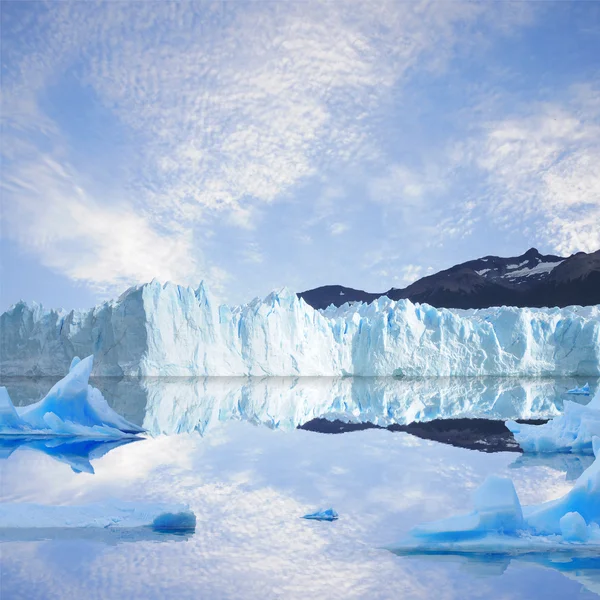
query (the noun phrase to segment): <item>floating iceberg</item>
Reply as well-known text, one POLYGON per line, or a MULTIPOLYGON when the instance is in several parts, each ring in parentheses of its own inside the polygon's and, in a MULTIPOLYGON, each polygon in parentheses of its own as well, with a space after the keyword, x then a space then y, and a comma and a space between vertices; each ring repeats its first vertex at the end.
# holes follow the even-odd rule
POLYGON ((58 529, 99 528, 110 529, 130 529, 146 527, 156 531, 172 532, 181 531, 194 531, 196 524, 196 517, 186 504, 163 504, 124 502, 113 500, 105 503, 82 505, 57 506, 21 503, 17 504, 0 503, 0 538, 10 538, 10 530, 21 529, 43 529, 47 530, 58 529))
POLYGON ((130 289, 117 299, 85 311, 44 310, 40 305, 20 302, 0 316, 0 369, 4 375, 63 375, 75 354, 94 354, 98 357, 94 374, 112 376, 398 376, 458 376, 512 375, 517 376, 600 375, 600 306, 541 309, 505 307, 476 310, 447 310, 403 300, 395 302, 383 296, 370 304, 355 303, 318 312, 289 290, 281 290, 241 306, 216 305, 203 283, 196 289, 154 282, 130 289))
POLYGON ((313 513, 307 514, 302 517, 302 518, 310 520, 329 521, 333 521, 338 519, 339 517, 338 513, 334 509, 330 508, 328 509, 321 509, 313 513))
POLYGON ((593 438, 596 436, 600 437, 600 388, 587 406, 568 401, 564 402, 564 411, 562 415, 553 419, 544 425, 536 425, 520 424, 511 420, 506 422, 507 428, 512 432, 515 439, 524 451, 534 453, 567 452, 589 454, 593 453, 593 438))
POLYGON ((567 391, 567 394, 576 395, 582 395, 589 396, 590 394, 590 388, 589 383, 587 383, 582 387, 580 388, 576 387, 567 391))
POLYGON ((542 552, 546 553, 583 551, 597 555, 600 549, 600 438, 594 438, 595 461, 579 478, 570 492, 561 498, 539 505, 522 508, 511 479, 490 476, 474 495, 475 510, 469 514, 419 526, 410 532, 408 539, 389 549, 400 554, 440 553, 461 554, 507 554, 514 555, 542 552))
POLYGON ((9 435, 81 436, 97 438, 115 438, 142 433, 143 429, 127 421, 110 408, 99 390, 88 384, 93 365, 93 355, 81 361, 76 356, 72 361, 68 375, 55 384, 45 397, 38 402, 27 406, 15 408, 5 387, 0 387, 0 435, 9 435))

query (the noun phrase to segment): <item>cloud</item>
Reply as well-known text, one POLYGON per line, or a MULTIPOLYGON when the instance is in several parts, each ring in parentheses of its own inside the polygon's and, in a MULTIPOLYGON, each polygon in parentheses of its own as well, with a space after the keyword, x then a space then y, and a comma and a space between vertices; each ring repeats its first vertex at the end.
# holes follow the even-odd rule
POLYGON ((330 229, 331 234, 335 236, 339 235, 345 232, 349 229, 349 225, 345 223, 340 222, 336 222, 331 224, 330 229))
POLYGON ((444 190, 444 186, 440 175, 434 167, 422 170, 410 169, 404 165, 396 164, 390 166, 384 174, 372 179, 369 185, 369 195, 372 200, 379 203, 389 205, 400 209, 410 207, 417 209, 430 200, 436 194, 444 190))
POLYGON ((579 251, 596 251, 600 246, 600 175, 597 166, 600 162, 600 92, 588 86, 574 88, 570 101, 565 105, 547 103, 534 105, 523 115, 489 123, 482 137, 468 144, 465 157, 486 173, 490 191, 487 212, 492 219, 506 227, 514 227, 532 222, 533 237, 548 244, 557 252, 567 254, 579 251))
POLYGON ((243 253, 243 261, 247 263, 259 264, 264 261, 264 256, 260 249, 259 245, 254 242, 250 242, 243 253))
MULTIPOLYGON (((222 221, 250 231, 270 204, 287 199, 300 184, 341 168, 388 163, 374 127, 387 98, 420 67, 439 72, 473 27, 484 25, 508 30, 525 22, 527 11, 471 3, 383 2, 314 3, 241 3, 208 5, 194 2, 147 3, 127 2, 90 3, 64 2, 49 5, 31 3, 17 11, 3 10, 3 92, 4 174, 10 236, 52 269, 99 288, 160 277, 185 282, 218 266, 205 263, 196 240, 203 231, 222 221), (48 111, 48 90, 57 88, 66 74, 95 99, 119 126, 133 151, 126 157, 128 180, 119 204, 105 202, 96 182, 86 176, 93 166, 78 160, 77 151, 60 120, 48 111)), ((415 203, 432 191, 426 182, 392 170, 405 197, 415 203)), ((342 233, 339 224, 331 233, 342 233)))
POLYGON ((67 166, 57 163, 52 157, 40 155, 35 162, 24 164, 2 179, 2 192, 19 200, 3 207, 3 233, 40 258, 41 263, 64 274, 75 281, 85 283, 101 293, 119 292, 130 285, 142 281, 173 279, 178 282, 190 284, 198 283, 201 268, 194 258, 193 241, 189 232, 174 234, 159 231, 151 226, 146 219, 125 205, 101 205, 81 188, 67 166))

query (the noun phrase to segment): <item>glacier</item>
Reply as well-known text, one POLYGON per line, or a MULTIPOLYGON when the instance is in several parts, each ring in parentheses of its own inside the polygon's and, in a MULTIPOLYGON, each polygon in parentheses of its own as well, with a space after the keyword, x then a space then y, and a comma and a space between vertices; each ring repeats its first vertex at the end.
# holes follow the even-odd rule
POLYGON ((413 529, 405 540, 388 548, 399 554, 445 554, 503 554, 514 555, 536 553, 587 553, 591 556, 597 556, 600 551, 600 444, 600 438, 593 438, 593 448, 596 459, 578 479, 571 490, 561 498, 538 505, 522 507, 511 479, 490 475, 473 496, 475 510, 468 514, 422 525, 413 529))
POLYGON ((536 425, 520 424, 510 419, 505 423, 524 452, 541 453, 567 452, 589 454, 593 454, 593 441, 596 437, 600 438, 600 390, 598 390, 592 400, 586 405, 569 401, 565 401, 562 414, 543 425, 536 425))
POLYGON ((5 387, 0 387, 0 435, 80 436, 99 438, 116 438, 138 434, 144 431, 141 427, 129 422, 111 409, 99 390, 88 384, 93 365, 93 355, 83 360, 75 356, 71 362, 69 373, 54 385, 44 398, 38 402, 21 407, 15 408, 5 387))
POLYGON ((0 372, 4 375, 65 375, 74 356, 95 355, 94 375, 119 376, 439 376, 525 376, 600 376, 600 306, 539 309, 505 307, 476 310, 447 310, 403 300, 395 302, 383 296, 370 304, 356 303, 316 311, 286 288, 241 306, 217 305, 203 282, 197 289, 155 281, 129 289, 118 298, 87 310, 46 310, 41 305, 19 302, 0 316, 0 372))

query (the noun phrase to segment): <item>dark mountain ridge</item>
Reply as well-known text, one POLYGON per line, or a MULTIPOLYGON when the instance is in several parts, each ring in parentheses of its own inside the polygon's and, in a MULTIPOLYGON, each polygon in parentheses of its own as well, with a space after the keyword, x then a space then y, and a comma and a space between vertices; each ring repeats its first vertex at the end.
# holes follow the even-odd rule
POLYGON ((566 257, 540 254, 537 249, 532 248, 520 256, 506 258, 494 256, 487 256, 456 265, 450 268, 422 278, 404 288, 394 288, 382 293, 371 293, 336 285, 324 286, 297 294, 314 308, 322 309, 331 305, 340 306, 347 302, 371 302, 382 295, 394 300, 405 299, 438 307, 468 309, 498 306, 541 307, 562 307, 572 305, 591 305, 600 304, 600 250, 589 254, 582 252, 566 257))

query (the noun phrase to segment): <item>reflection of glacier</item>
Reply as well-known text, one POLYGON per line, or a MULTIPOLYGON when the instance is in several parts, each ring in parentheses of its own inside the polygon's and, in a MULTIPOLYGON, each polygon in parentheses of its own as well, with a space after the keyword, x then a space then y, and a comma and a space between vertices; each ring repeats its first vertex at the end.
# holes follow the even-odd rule
POLYGON ((471 311, 450 310, 381 298, 368 305, 355 304, 318 312, 290 291, 282 290, 239 307, 217 306, 202 284, 197 290, 154 282, 126 291, 120 298, 89 310, 67 311, 45 311, 41 306, 19 303, 0 316, 0 366, 4 375, 65 375, 73 356, 95 355, 96 375, 161 376, 336 376, 347 375, 370 376, 465 376, 510 375, 519 376, 600 375, 600 307, 569 307, 564 309, 496 308, 471 311))
MULTIPOLYGON (((565 390, 573 386, 573 379, 451 378, 336 378, 320 377, 278 378, 274 377, 254 378, 175 378, 96 378, 92 383, 100 389, 111 407, 126 419, 141 426, 152 434, 198 431, 203 433, 220 422, 231 420, 243 420, 273 428, 292 429, 316 417, 337 418, 348 421, 371 422, 380 425, 456 417, 479 417, 495 419, 548 418, 560 414, 565 390)), ((49 386, 48 379, 34 380, 19 377, 5 382, 16 405, 23 404, 39 397, 49 386)))

